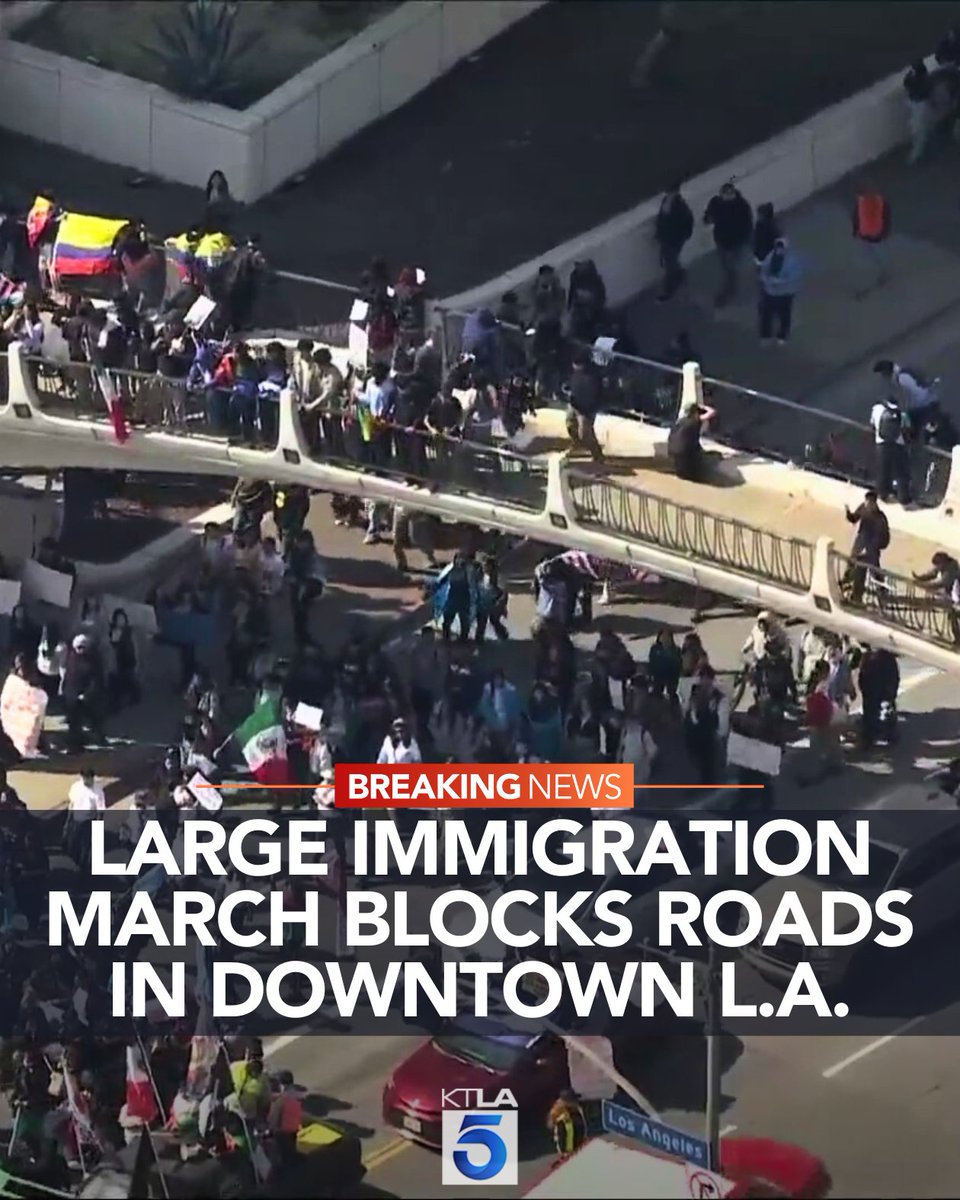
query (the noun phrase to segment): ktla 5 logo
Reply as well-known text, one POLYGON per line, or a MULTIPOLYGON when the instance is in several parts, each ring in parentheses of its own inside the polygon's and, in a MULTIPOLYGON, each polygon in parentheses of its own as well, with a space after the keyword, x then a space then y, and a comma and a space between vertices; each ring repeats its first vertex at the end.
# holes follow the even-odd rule
POLYGON ((518 1180, 518 1120, 517 1103, 510 1089, 501 1089, 495 1099, 488 1100, 481 1089, 460 1088, 442 1091, 442 1184, 447 1185, 516 1185, 518 1180))

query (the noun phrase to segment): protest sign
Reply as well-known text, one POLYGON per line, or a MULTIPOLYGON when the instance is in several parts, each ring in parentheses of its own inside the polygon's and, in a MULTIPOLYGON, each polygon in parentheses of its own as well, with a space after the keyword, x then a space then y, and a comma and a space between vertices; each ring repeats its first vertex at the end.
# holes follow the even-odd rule
POLYGON ((47 693, 42 689, 33 687, 18 675, 10 674, 6 679, 0 692, 0 723, 4 732, 24 758, 36 757, 48 701, 47 693))

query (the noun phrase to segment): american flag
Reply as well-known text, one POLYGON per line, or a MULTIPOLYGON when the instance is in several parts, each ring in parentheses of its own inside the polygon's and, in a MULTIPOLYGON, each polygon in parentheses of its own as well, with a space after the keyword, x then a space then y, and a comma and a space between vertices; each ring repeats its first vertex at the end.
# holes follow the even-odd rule
POLYGON ((616 562, 578 550, 569 550, 556 557, 553 561, 558 561, 563 563, 596 582, 615 584, 632 584, 658 581, 659 577, 642 567, 616 562))

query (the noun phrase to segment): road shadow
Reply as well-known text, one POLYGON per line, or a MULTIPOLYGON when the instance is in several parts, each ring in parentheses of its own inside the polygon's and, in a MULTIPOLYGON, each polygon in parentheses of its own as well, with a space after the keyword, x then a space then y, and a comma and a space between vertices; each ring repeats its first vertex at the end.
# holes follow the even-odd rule
MULTIPOLYGON (((650 1061, 637 1082, 642 1091, 658 1111, 676 1110, 685 1112, 702 1113, 706 1109, 707 1041, 699 1021, 677 1021, 674 1031, 658 1039, 650 1061)), ((740 1038, 724 1033, 720 1039, 721 1079, 743 1055, 744 1047, 740 1038)), ((734 1097, 723 1093, 720 1102, 721 1111, 726 1111, 734 1101, 734 1097)))

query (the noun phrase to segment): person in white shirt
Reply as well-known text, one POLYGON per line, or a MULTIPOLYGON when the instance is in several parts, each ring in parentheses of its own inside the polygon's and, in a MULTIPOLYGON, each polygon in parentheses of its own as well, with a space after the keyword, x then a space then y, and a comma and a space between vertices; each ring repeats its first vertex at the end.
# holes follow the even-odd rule
POLYGON ((910 426, 910 419, 893 396, 872 406, 870 424, 874 434, 877 458, 877 469, 876 492, 881 503, 889 503, 895 488, 897 498, 904 507, 910 503, 910 465, 905 436, 910 426))
POLYGON ((393 723, 391 731, 385 738, 380 750, 377 761, 378 765, 393 764, 414 764, 423 762, 420 749, 404 718, 398 717, 393 723))
POLYGON ((81 771, 80 775, 71 786, 68 793, 68 821, 66 833, 66 851, 81 870, 85 869, 90 857, 89 836, 89 827, 92 819, 105 811, 106 807, 104 791, 97 783, 92 769, 87 768, 81 771))
POLYGON ((92 819, 96 814, 104 811, 106 807, 104 791, 96 782, 94 771, 90 768, 82 770, 77 780, 71 785, 68 795, 68 808, 74 821, 84 821, 92 819))

